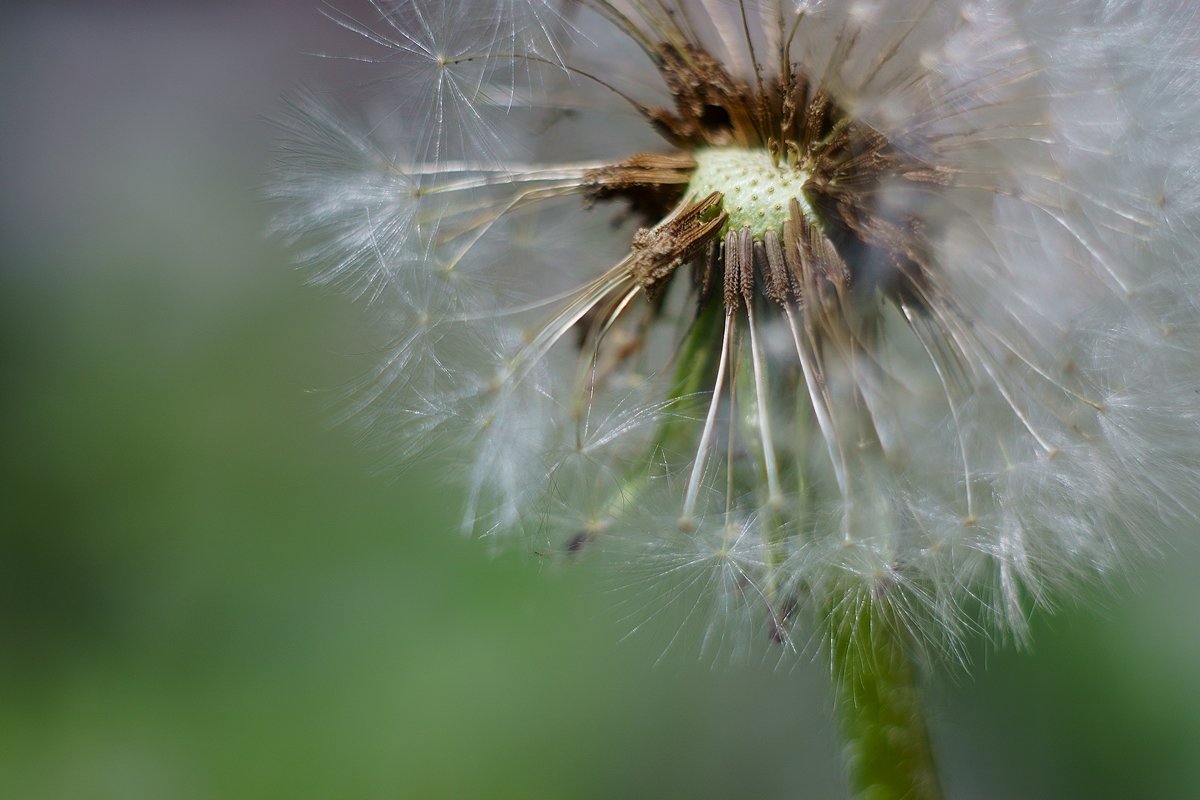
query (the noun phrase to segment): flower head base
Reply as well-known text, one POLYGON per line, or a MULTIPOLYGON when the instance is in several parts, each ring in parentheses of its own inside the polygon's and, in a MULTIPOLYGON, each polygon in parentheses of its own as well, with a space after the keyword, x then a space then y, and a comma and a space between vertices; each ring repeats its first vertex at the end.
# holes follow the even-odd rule
POLYGON ((1200 444, 1193 253, 1200 196, 1182 144, 1200 116, 1196 77, 1172 58, 1190 42, 1161 28, 1166 9, 1117 0, 1057 4, 899 0, 864 3, 566 1, 504 0, 466 27, 411 0, 383 6, 375 24, 343 20, 383 49, 380 62, 426 62, 438 91, 417 87, 383 117, 422 150, 413 160, 358 132, 308 98, 294 108, 275 193, 288 203, 279 223, 312 261, 389 308, 394 354, 366 387, 378 418, 422 445, 454 436, 472 453, 468 526, 492 534, 521 531, 545 554, 615 550, 629 581, 682 608, 680 619, 735 623, 748 636, 791 643, 797 620, 867 598, 925 639, 954 643, 979 600, 1005 634, 1023 635, 1027 605, 1120 566, 1166 526, 1191 525, 1200 500, 1190 463, 1200 444), (421 105, 434 128, 411 131, 391 110, 421 105), (614 227, 593 209, 607 203, 624 211, 614 227))
POLYGON ((807 218, 814 214, 803 191, 811 176, 797 165, 776 163, 765 149, 748 149, 728 147, 705 149, 695 153, 696 166, 688 186, 689 193, 697 197, 705 197, 714 192, 721 195, 727 218, 721 231, 749 229, 753 238, 761 242, 770 230, 779 236, 789 216, 791 200, 799 202, 807 218))

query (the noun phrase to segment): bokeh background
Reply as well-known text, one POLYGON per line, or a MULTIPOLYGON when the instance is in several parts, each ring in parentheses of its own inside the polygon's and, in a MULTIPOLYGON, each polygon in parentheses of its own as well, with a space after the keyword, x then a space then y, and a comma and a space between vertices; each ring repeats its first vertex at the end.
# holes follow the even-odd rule
MULTIPOLYGON (((845 794, 828 685, 819 663, 712 665, 626 634, 606 587, 587 563, 553 571, 519 554, 496 558, 456 532, 458 493, 428 464, 380 472, 369 448, 332 423, 326 393, 352 376, 356 308, 330 292, 306 287, 280 248, 261 235, 267 210, 257 198, 273 133, 265 121, 288 88, 355 81, 353 66, 310 54, 356 51, 353 39, 317 14, 318 0, 44 3, 0 13, 0 798, 33 798, 839 798, 845 794)), ((1178 548, 1118 589, 1036 621, 1034 653, 976 648, 972 671, 943 669, 929 683, 929 705, 949 798, 1200 798, 1200 535, 1184 531, 1178 548)))

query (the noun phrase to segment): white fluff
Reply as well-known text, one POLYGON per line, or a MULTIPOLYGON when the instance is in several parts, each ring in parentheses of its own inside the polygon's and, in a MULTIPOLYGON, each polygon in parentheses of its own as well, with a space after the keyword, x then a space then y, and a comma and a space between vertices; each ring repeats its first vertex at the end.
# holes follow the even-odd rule
MULTIPOLYGON (((716 650, 738 649, 767 634, 793 645, 797 622, 863 595, 891 606, 919 639, 953 647, 981 606, 1001 636, 1023 638, 1030 608, 1126 568, 1134 557, 1195 529, 1200 503, 1200 167, 1200 20, 1189 2, 880 0, 860 3, 681 0, 677 3, 409 0, 378 5, 379 19, 339 21, 368 38, 377 99, 356 124, 308 94, 290 107, 273 196, 284 203, 277 226, 324 279, 374 299, 395 345, 356 405, 407 453, 447 439, 467 458, 468 526, 484 533, 522 533, 538 553, 610 550, 631 593, 622 603, 635 626, 672 606, 678 626, 701 621, 716 650), (674 6, 681 29, 747 83, 756 80, 752 61, 790 41, 792 60, 856 117, 876 127, 905 152, 943 167, 953 179, 933 196, 896 190, 882 201, 929 224, 938 269, 924 309, 893 303, 881 311, 872 348, 825 346, 825 382, 794 393, 782 389, 806 369, 784 314, 741 322, 730 338, 729 381, 673 391, 694 310, 680 290, 669 293, 634 354, 607 361, 635 325, 615 325, 603 351, 575 350, 574 313, 619 300, 631 284, 602 278, 628 254, 632 226, 581 202, 587 171, 611 159, 665 147, 628 103, 665 104, 669 99, 645 55, 610 20, 619 11, 652 41, 670 28, 644 7, 674 6)), ((627 301, 631 319, 648 307, 634 291, 627 301)))

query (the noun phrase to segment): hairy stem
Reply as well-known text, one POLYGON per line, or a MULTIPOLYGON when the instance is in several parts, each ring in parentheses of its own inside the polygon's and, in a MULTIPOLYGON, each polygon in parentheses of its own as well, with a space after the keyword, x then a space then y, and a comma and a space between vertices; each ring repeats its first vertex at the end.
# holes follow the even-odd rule
POLYGON ((865 592, 834 609, 826 619, 830 629, 831 658, 847 764, 854 796, 863 800, 940 800, 941 794, 918 695, 915 670, 909 656, 909 638, 882 605, 865 592))

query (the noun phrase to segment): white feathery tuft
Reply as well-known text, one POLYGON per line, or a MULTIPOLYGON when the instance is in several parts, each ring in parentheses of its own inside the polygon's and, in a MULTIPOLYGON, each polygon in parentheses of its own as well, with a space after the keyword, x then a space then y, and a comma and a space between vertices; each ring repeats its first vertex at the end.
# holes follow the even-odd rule
POLYGON ((983 618, 998 637, 1025 641, 1031 608, 1046 607, 1195 531, 1200 510, 1200 140, 1200 12, 1184 1, 875 0, 871 2, 550 0, 376 2, 373 20, 329 15, 367 40, 368 85, 381 96, 364 105, 361 125, 310 91, 287 106, 271 198, 279 203, 276 230, 315 277, 369 300, 388 341, 377 368, 355 388, 349 408, 407 460, 431 447, 450 447, 465 460, 466 528, 495 537, 516 535, 540 555, 570 559, 608 551, 632 629, 667 624, 669 649, 694 625, 708 653, 749 650, 768 640, 805 650, 808 623, 864 600, 885 605, 916 639, 953 654, 983 618), (769 198, 767 184, 731 187, 712 205, 689 183, 697 154, 716 147, 791 171, 804 196, 769 198), (760 192, 788 222, 722 229, 724 195, 758 203, 760 192))

